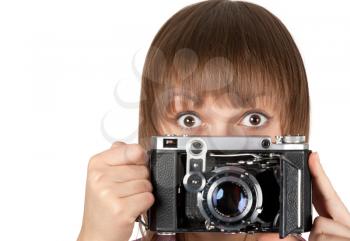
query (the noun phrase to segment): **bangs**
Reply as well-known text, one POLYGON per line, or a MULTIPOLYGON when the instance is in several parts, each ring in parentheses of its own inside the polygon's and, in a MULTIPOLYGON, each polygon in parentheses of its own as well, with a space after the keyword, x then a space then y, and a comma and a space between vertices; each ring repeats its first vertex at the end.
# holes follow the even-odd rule
MULTIPOLYGON (((186 68, 173 67, 169 68, 169 75, 160 83, 160 88, 155 92, 162 93, 155 98, 155 104, 159 115, 163 117, 176 111, 175 102, 175 97, 179 100, 176 104, 181 104, 183 109, 188 109, 190 104, 194 104, 194 107, 202 106, 204 97, 211 96, 224 100, 226 104, 236 108, 254 108, 259 104, 263 106, 267 105, 277 111, 280 111, 282 96, 286 96, 284 92, 285 87, 280 86, 281 81, 274 71, 268 71, 265 66, 260 66, 256 63, 243 64, 245 61, 237 55, 233 62, 226 58, 220 57, 216 57, 208 60, 207 62, 199 63, 198 68, 191 73, 186 75, 180 71, 186 68)), ((186 63, 188 59, 182 59, 181 64, 189 66, 193 63, 186 63)))
MULTIPOLYGON (((205 56, 204 61, 198 63, 196 69, 188 68, 188 66, 193 66, 194 62, 184 56, 181 59, 177 56, 172 66, 168 67, 168 72, 165 78, 160 79, 155 92, 159 94, 155 98, 156 115, 162 118, 166 118, 173 115, 176 111, 175 98, 177 98, 176 104, 181 105, 183 109, 195 108, 201 106, 205 97, 212 96, 214 101, 221 100, 216 103, 224 103, 235 108, 255 108, 258 103, 262 106, 267 106, 279 112, 280 110, 282 97, 286 95, 283 90, 287 87, 280 86, 281 80, 274 71, 268 71, 270 66, 262 66, 255 62, 245 62, 242 56, 237 55, 230 58, 205 56), (191 69, 190 73, 186 72, 191 69)), ((191 50, 182 50, 182 52, 187 51, 191 50)))

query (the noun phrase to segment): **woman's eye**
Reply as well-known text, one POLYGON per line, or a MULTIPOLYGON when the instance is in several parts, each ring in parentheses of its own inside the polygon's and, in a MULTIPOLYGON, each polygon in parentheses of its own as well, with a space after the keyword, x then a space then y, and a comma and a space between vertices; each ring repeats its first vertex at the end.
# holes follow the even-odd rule
POLYGON ((189 128, 194 128, 202 124, 200 118, 193 114, 183 114, 178 117, 177 122, 181 127, 186 129, 189 128))
POLYGON ((259 127, 265 124, 268 120, 268 119, 264 114, 258 113, 250 113, 245 115, 241 122, 244 125, 250 127, 259 127))

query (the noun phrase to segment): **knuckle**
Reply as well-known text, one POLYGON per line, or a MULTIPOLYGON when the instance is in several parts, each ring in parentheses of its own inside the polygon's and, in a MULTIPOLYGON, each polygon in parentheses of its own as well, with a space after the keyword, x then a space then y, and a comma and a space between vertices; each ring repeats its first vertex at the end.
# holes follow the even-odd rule
POLYGON ((99 171, 96 169, 90 169, 88 173, 88 178, 87 176, 89 183, 97 183, 101 182, 102 179, 104 175, 101 171, 99 171))
POLYGON ((324 221, 325 221, 323 217, 319 216, 315 218, 314 223, 314 231, 317 232, 321 227, 324 223, 324 221))
POLYGON ((130 147, 133 148, 133 151, 138 154, 143 154, 144 152, 144 150, 142 146, 138 144, 131 144, 130 147))
POLYGON ((111 148, 114 148, 119 146, 125 144, 125 142, 119 141, 115 141, 114 143, 113 141, 111 148))
POLYGON ((89 160, 88 167, 88 171, 93 170, 96 168, 97 164, 100 160, 100 154, 96 154, 92 156, 89 160))
POLYGON ((110 196, 112 192, 112 190, 110 188, 106 187, 105 188, 101 188, 98 192, 98 197, 101 199, 105 199, 109 197, 110 197, 110 196))
POLYGON ((140 160, 144 161, 145 159, 146 153, 143 147, 139 144, 130 144, 128 147, 127 153, 130 154, 132 153, 132 157, 137 159, 140 160))
POLYGON ((327 218, 326 218, 319 216, 315 218, 312 228, 312 233, 313 233, 317 236, 319 234, 325 233, 324 232, 325 226, 328 225, 327 218))
POLYGON ((120 216, 123 212, 123 206, 120 202, 116 201, 113 206, 112 209, 112 211, 113 215, 118 216, 120 216))
POLYGON ((133 206, 127 203, 126 203, 119 199, 118 201, 114 202, 112 209, 112 214, 116 221, 118 226, 129 226, 134 224, 135 220, 136 219, 129 215, 128 216, 128 212, 126 212, 125 206, 133 206))
POLYGON ((123 211, 125 209, 123 203, 119 200, 117 200, 117 202, 116 200, 112 206, 112 212, 113 216, 114 216, 121 220, 123 219, 122 217, 124 216, 123 211))

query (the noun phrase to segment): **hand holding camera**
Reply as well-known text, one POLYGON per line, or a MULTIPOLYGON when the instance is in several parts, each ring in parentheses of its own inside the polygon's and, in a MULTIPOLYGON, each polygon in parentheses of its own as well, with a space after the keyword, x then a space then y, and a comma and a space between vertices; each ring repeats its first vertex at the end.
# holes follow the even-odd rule
POLYGON ((78 240, 81 241, 99 240, 104 241, 127 241, 131 236, 135 220, 140 214, 144 212, 153 204, 154 200, 152 192, 152 186, 149 180, 148 162, 148 158, 144 149, 139 144, 127 144, 120 142, 115 142, 111 148, 92 157, 89 163, 87 177, 85 202, 83 222, 81 231, 78 240))

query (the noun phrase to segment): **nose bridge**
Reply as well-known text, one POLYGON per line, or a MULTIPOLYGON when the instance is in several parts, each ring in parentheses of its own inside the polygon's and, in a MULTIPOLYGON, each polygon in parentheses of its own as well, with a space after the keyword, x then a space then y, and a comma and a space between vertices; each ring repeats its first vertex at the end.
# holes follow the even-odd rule
POLYGON ((240 110, 236 109, 231 106, 219 105, 218 102, 208 102, 207 107, 205 110, 205 114, 207 122, 207 129, 206 127, 204 135, 222 136, 237 135, 245 135, 244 130, 246 130, 234 122, 238 121, 236 116, 240 114, 240 110))
POLYGON ((212 121, 208 126, 207 131, 208 132, 204 134, 206 135, 219 136, 236 136, 234 135, 240 136, 245 135, 244 130, 245 129, 241 128, 240 127, 226 121, 222 120, 214 120, 216 121, 212 121))

